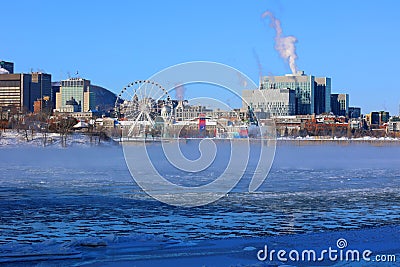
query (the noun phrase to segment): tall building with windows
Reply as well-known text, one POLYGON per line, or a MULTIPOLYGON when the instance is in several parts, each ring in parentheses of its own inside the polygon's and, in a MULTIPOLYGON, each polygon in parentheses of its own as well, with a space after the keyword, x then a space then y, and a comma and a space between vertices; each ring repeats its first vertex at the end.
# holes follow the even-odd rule
POLYGON ((28 74, 0 74, 0 104, 1 108, 10 110, 13 112, 28 111, 30 102, 30 84, 31 76, 28 74))
POLYGON ((44 107, 43 102, 46 98, 47 99, 46 104, 47 102, 46 109, 47 107, 50 111, 52 109, 51 102, 51 92, 52 88, 51 83, 51 75, 46 73, 38 72, 34 72, 29 75, 31 75, 30 94, 30 98, 32 102, 32 106, 35 101, 39 100, 40 105, 39 108, 40 112, 44 107))
POLYGON ((347 94, 331 94, 331 110, 334 115, 341 116, 346 116, 348 115, 349 107, 349 95, 347 94))
POLYGON ((330 105, 331 97, 331 78, 325 77, 317 77, 315 78, 314 99, 314 113, 317 114, 327 113, 331 112, 331 103, 330 105))
POLYGON ((285 89, 270 89, 244 90, 242 91, 243 105, 243 110, 247 110, 248 105, 257 113, 260 112, 266 112, 273 116, 287 116, 295 114, 295 103, 296 99, 295 95, 295 91, 287 88, 285 89))
POLYGON ((61 82, 57 81, 58 82, 52 82, 51 87, 52 85, 51 94, 51 99, 53 108, 60 107, 61 105, 61 98, 59 98, 59 103, 56 102, 57 98, 57 93, 61 92, 60 91, 61 86, 61 82))
POLYGON ((315 77, 311 75, 305 75, 303 71, 299 71, 295 74, 287 74, 284 76, 264 76, 261 82, 260 89, 286 89, 288 88, 294 90, 296 99, 295 102, 295 114, 302 115, 313 114, 315 106, 314 102, 315 100, 315 77))
POLYGON ((44 73, 37 73, 25 74, 0 74, 0 106, 3 108, 7 108, 16 112, 18 111, 26 112, 30 111, 31 113, 34 109, 34 102, 41 99, 45 96, 49 96, 51 89, 51 75, 44 73))
POLYGON ((77 102, 79 109, 78 107, 79 112, 87 112, 91 110, 95 110, 95 95, 90 90, 90 80, 79 78, 70 78, 61 82, 60 92, 56 93, 56 109, 60 110, 61 109, 67 107, 67 101, 74 100, 77 102))

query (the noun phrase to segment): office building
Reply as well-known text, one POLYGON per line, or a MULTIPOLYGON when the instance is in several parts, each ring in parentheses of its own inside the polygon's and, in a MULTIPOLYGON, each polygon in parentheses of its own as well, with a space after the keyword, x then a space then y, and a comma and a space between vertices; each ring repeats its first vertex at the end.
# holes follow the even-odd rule
POLYGON ((314 113, 318 115, 323 113, 327 113, 331 112, 331 78, 325 77, 316 77, 315 79, 314 92, 314 113))
POLYGON ((393 117, 389 120, 388 125, 388 131, 393 132, 400 132, 400 117, 393 117))
POLYGON ((339 116, 347 116, 349 109, 349 95, 347 94, 331 94, 331 111, 334 115, 339 116))
POLYGON ((310 114, 314 114, 314 99, 315 81, 315 77, 311 75, 305 75, 303 71, 299 71, 295 74, 287 74, 284 76, 272 76, 270 77, 266 76, 262 79, 260 87, 261 90, 266 89, 286 89, 288 88, 294 90, 296 98, 295 103, 295 114, 303 115, 310 114))
POLYGON ((56 94, 60 92, 61 84, 62 83, 58 81, 56 82, 52 82, 51 87, 52 87, 51 92, 51 100, 53 108, 60 107, 61 107, 61 98, 59 99, 59 103, 56 103, 57 98, 55 97, 57 96, 56 94))
POLYGON ((0 60, 0 74, 13 74, 14 72, 14 64, 13 62, 9 62, 2 60, 0 60))
POLYGON ((30 84, 31 76, 28 74, 0 74, 0 104, 1 108, 10 109, 13 113, 23 111, 29 110, 30 98, 30 84))
POLYGON ((246 110, 249 105, 255 113, 264 112, 269 113, 270 116, 287 116, 295 114, 295 108, 296 102, 295 91, 288 88, 284 89, 270 89, 244 90, 242 91, 243 105, 243 110, 246 110))
POLYGON ((380 116, 379 112, 371 112, 369 116, 367 116, 367 118, 370 126, 371 125, 375 125, 379 126, 381 123, 380 116))
POLYGON ((389 112, 385 111, 376 111, 368 114, 366 114, 366 119, 369 125, 372 126, 379 126, 389 122, 390 120, 390 116, 389 112))
POLYGON ((390 118, 390 115, 388 111, 380 111, 379 114, 380 114, 380 118, 381 124, 389 122, 390 118))
POLYGON ((29 74, 0 74, 0 106, 3 108, 8 108, 16 112, 30 112, 34 111, 34 102, 41 99, 45 96, 48 97, 51 90, 51 75, 43 73, 33 73, 29 74))
POLYGON ((72 78, 65 80, 61 81, 60 92, 56 93, 56 109, 59 110, 66 108, 68 101, 72 100, 76 101, 78 107, 78 112, 87 112, 91 110, 95 110, 95 95, 90 90, 90 81, 85 79, 79 78, 72 78))
POLYGON ((361 116, 361 108, 359 107, 349 107, 348 112, 348 117, 351 118, 360 118, 361 116))
MULTIPOLYGON (((198 119, 200 116, 213 111, 213 110, 200 105, 189 105, 187 101, 182 101, 180 100, 177 105, 174 111, 176 111, 175 112, 174 116, 176 121, 187 121, 195 119, 198 119)), ((165 111, 164 107, 161 111, 161 116, 163 116, 166 111, 165 111)))
POLYGON ((295 74, 287 74, 283 76, 269 76, 263 77, 260 85, 260 89, 290 89, 295 91, 295 105, 294 114, 299 115, 306 115, 327 113, 331 112, 330 96, 331 94, 331 78, 325 77, 315 77, 312 75, 306 75, 303 71, 299 71, 295 74))
POLYGON ((43 108, 46 108, 46 110, 51 111, 52 107, 51 102, 51 88, 52 90, 51 81, 51 74, 44 73, 40 72, 34 72, 29 75, 31 75, 30 94, 30 98, 32 102, 32 106, 33 106, 35 101, 39 101, 36 105, 40 104, 40 106, 35 108, 39 108, 41 112, 43 108))

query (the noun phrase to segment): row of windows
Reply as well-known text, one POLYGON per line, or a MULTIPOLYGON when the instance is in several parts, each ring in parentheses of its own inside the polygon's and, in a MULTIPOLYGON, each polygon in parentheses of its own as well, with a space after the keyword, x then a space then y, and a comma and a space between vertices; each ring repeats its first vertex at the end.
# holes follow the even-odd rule
POLYGON ((286 106, 290 104, 283 102, 267 102, 265 103, 259 103, 255 106, 261 107, 266 105, 264 104, 269 105, 282 106, 286 106))
POLYGON ((77 81, 62 81, 62 87, 83 87, 84 85, 84 81, 79 81, 79 80, 77 81))
POLYGON ((0 87, 0 92, 3 91, 10 90, 14 91, 18 91, 19 92, 21 90, 20 87, 10 86, 3 86, 5 87, 0 87))
POLYGON ((0 83, 0 87, 20 87, 20 81, 18 80, 1 80, 0 83))
POLYGON ((20 97, 21 94, 18 92, 0 92, 0 97, 7 96, 15 96, 20 97))
POLYGON ((0 93, 0 99, 13 98, 18 99, 22 98, 18 95, 1 95, 0 93))
POLYGON ((7 104, 19 104, 20 102, 16 100, 10 100, 8 101, 0 100, 0 104, 3 106, 7 104))

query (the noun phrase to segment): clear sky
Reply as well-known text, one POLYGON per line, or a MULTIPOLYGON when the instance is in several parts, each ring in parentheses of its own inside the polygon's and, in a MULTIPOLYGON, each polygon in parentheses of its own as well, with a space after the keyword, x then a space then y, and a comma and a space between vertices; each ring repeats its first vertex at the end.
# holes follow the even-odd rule
POLYGON ((395 0, 369 1, 273 1, 261 0, 239 1, 217 0, 188 1, 170 0, 122 1, 118 0, 110 1, 51 1, 37 0, 33 1, 1 1, 0 59, 15 62, 15 72, 25 72, 43 70, 53 75, 53 80, 64 79, 78 71, 80 76, 91 80, 93 84, 101 85, 116 93, 129 82, 140 79, 146 79, 163 68, 179 63, 196 60, 217 61, 239 69, 255 81, 258 81, 259 69, 257 62, 257 54, 264 75, 282 75, 290 72, 290 68, 274 49, 274 30, 270 28, 268 19, 262 19, 260 14, 269 9, 282 22, 283 35, 294 35, 298 40, 296 47, 298 68, 309 74, 332 77, 332 92, 349 93, 351 106, 361 106, 364 112, 386 109, 398 115, 400 100, 400 72, 397 68, 400 63, 400 1, 395 0))

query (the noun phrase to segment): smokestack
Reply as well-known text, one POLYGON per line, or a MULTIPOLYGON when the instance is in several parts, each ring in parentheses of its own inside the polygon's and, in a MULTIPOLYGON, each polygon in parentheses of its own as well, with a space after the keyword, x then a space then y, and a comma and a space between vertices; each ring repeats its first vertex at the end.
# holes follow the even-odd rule
POLYGON ((288 61, 291 70, 293 74, 297 73, 296 59, 297 59, 295 42, 296 43, 298 39, 294 36, 283 36, 283 33, 280 20, 276 19, 274 15, 269 11, 267 11, 262 14, 262 18, 269 17, 271 21, 270 26, 275 29, 276 33, 275 38, 275 48, 279 53, 279 54, 284 60, 288 61))

